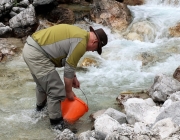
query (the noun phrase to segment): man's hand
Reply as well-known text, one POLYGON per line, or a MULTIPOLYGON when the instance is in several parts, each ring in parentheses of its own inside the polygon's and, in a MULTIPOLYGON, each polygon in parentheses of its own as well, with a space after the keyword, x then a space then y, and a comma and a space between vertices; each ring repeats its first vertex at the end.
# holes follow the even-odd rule
POLYGON ((73 78, 72 85, 74 88, 80 88, 80 84, 76 76, 73 78))
POLYGON ((73 79, 71 79, 64 77, 65 87, 66 93, 66 97, 70 100, 74 100, 75 95, 73 91, 72 92, 72 87, 73 79))
POLYGON ((73 101, 75 96, 76 96, 73 91, 69 92, 66 92, 66 96, 68 99, 73 101))

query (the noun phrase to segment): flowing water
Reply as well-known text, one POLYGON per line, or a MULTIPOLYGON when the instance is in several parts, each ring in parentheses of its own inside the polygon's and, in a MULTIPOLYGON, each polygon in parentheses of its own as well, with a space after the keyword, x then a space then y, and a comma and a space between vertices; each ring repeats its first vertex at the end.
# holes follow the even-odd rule
MULTIPOLYGON (((77 76, 81 84, 81 90, 85 93, 88 100, 89 110, 74 126, 78 128, 79 132, 90 130, 92 124, 89 118, 89 115, 94 112, 101 109, 106 109, 110 107, 120 110, 116 103, 116 97, 123 91, 140 91, 149 89, 153 82, 154 78, 157 74, 162 73, 171 76, 180 63, 180 37, 171 37, 169 34, 169 28, 176 25, 180 20, 180 10, 178 1, 150 0, 141 6, 128 6, 132 13, 133 17, 133 21, 125 33, 119 35, 111 33, 110 29, 101 25, 93 24, 93 28, 103 28, 107 32, 109 39, 109 43, 103 48, 103 52, 101 56, 94 52, 89 52, 85 54, 82 59, 88 57, 96 60, 98 64, 98 67, 93 67, 77 68, 77 76), (138 33, 142 37, 144 41, 135 40, 133 41, 125 39, 127 34, 132 31, 138 33), (149 27, 143 32, 140 30, 145 27, 149 27), (134 23, 137 25, 133 27, 134 23), (145 26, 138 26, 140 24, 145 26)), ((21 56, 20 56, 5 64, 1 64, 0 67, 1 84, 0 95, 0 140, 23 140, 28 139, 48 140, 56 138, 56 133, 50 129, 47 111, 40 113, 35 113, 35 85, 27 68, 21 56)), ((85 97, 79 89, 73 89, 77 96, 86 101, 85 97)), ((63 72, 63 68, 57 70, 62 78, 63 72)))

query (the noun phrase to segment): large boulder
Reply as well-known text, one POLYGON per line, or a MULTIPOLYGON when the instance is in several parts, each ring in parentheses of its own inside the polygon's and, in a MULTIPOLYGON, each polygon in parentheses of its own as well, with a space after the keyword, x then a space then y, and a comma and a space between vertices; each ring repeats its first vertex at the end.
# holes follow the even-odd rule
POLYGON ((95 22, 101 24, 106 25, 104 26, 109 26, 116 31, 120 32, 126 29, 130 23, 132 18, 131 13, 127 6, 127 5, 124 4, 116 1, 114 0, 101 0, 94 3, 94 6, 90 12, 91 19, 95 22))
POLYGON ((33 0, 33 4, 34 6, 43 5, 49 4, 53 2, 55 0, 33 0))
POLYGON ((124 113, 120 112, 119 111, 112 108, 109 108, 103 113, 109 115, 111 117, 116 120, 121 124, 123 124, 127 122, 126 119, 126 115, 124 113))
POLYGON ((105 136, 112 133, 113 132, 119 128, 117 127, 121 127, 120 126, 119 122, 114 119, 108 115, 107 114, 103 114, 97 118, 94 123, 95 131, 101 132, 103 136, 104 135, 105 136))
POLYGON ((155 122, 157 122, 163 119, 167 118, 171 118, 174 123, 178 125, 180 125, 180 116, 179 118, 180 110, 180 101, 176 101, 178 102, 173 102, 170 106, 164 109, 157 117, 155 122))
POLYGON ((13 32, 15 37, 23 37, 28 35, 34 32, 37 28, 38 22, 36 16, 35 10, 33 5, 28 5, 30 6, 23 11, 16 15, 12 18, 9 21, 10 27, 13 28, 13 32))
POLYGON ((78 4, 82 1, 80 0, 57 0, 58 3, 71 3, 78 4))
POLYGON ((12 30, 9 26, 5 26, 4 24, 0 22, 0 37, 7 37, 11 34, 12 30))
POLYGON ((131 40, 149 41, 153 42, 155 38, 155 28, 153 24, 148 21, 143 21, 139 22, 132 24, 133 25, 128 28, 129 30, 130 31, 126 34, 128 35, 124 35, 125 38, 131 40))
POLYGON ((152 127, 153 131, 155 131, 159 132, 160 138, 162 139, 170 137, 171 135, 179 130, 179 126, 173 122, 172 121, 170 118, 165 118, 167 119, 163 119, 159 121, 152 127))
POLYGON ((1 0, 0 3, 0 17, 1 17, 9 13, 10 13, 11 9, 13 6, 13 0, 1 0))
POLYGON ((144 4, 144 0, 124 0, 124 2, 122 3, 129 5, 140 5, 144 4))
POLYGON ((33 5, 30 5, 29 8, 28 8, 21 12, 17 15, 10 19, 9 23, 11 28, 23 27, 35 24, 37 21, 35 13, 35 10, 33 5))
POLYGON ((13 38, 0 38, 0 62, 5 62, 3 63, 7 62, 13 58, 11 57, 14 57, 16 55, 21 54, 22 49, 24 45, 21 39, 13 38))
POLYGON ((170 28, 169 30, 169 34, 173 37, 180 37, 180 23, 179 23, 175 26, 170 28))
POLYGON ((127 100, 124 104, 124 106, 127 118, 126 118, 128 123, 131 124, 135 124, 137 122, 143 122, 147 124, 153 124, 155 121, 157 116, 159 115, 160 111, 159 112, 160 108, 161 107, 155 106, 155 104, 152 100, 152 99, 148 98, 150 99, 144 99, 146 100, 135 98, 131 98, 127 100))
POLYGON ((48 22, 49 21, 55 23, 62 24, 60 23, 74 24, 75 22, 75 17, 73 11, 67 8, 59 7, 55 8, 47 15, 48 22))
POLYGON ((150 89, 149 90, 149 94, 154 101, 162 101, 162 102, 166 101, 169 96, 177 91, 180 91, 180 83, 176 80, 171 77, 165 76, 167 75, 160 74, 155 77, 154 82, 150 89))

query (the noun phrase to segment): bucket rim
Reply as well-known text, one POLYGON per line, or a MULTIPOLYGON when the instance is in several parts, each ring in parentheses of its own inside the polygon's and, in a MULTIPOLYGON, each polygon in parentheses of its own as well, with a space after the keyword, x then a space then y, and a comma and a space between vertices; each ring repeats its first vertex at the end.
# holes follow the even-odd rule
POLYGON ((77 97, 75 97, 75 99, 85 105, 86 109, 86 113, 88 111, 89 107, 88 106, 84 101, 77 97))

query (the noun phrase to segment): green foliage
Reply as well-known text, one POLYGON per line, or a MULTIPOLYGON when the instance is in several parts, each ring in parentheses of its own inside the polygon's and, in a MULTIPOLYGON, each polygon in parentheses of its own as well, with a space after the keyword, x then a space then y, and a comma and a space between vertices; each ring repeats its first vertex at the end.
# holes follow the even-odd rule
POLYGON ((14 0, 13 5, 13 6, 17 6, 18 0, 14 0))

